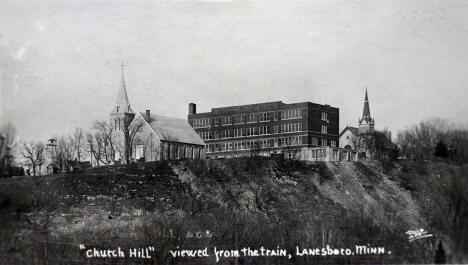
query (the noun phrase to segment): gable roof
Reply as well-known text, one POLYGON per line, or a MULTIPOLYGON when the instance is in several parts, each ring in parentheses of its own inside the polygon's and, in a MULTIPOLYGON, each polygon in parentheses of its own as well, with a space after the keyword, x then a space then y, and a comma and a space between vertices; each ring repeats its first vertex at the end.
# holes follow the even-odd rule
MULTIPOLYGON (((184 143, 198 145, 204 145, 204 143, 200 137, 190 125, 187 121, 182 119, 158 115, 150 114, 150 121, 147 121, 150 126, 160 139, 164 141, 168 141, 184 143)), ((142 112, 139 113, 145 120, 146 114, 142 112)))
POLYGON ((346 126, 344 130, 343 128, 343 131, 339 134, 339 138, 346 130, 350 130, 354 135, 358 135, 359 131, 358 128, 349 126, 347 126, 347 128, 346 126))

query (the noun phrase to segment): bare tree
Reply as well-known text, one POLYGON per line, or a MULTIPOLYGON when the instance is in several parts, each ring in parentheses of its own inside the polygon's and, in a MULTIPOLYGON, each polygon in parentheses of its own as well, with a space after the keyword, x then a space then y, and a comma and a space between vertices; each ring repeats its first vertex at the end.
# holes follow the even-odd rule
MULTIPOLYGON (((355 150, 359 153, 365 152, 367 156, 376 158, 393 157, 393 153, 397 150, 396 145, 393 144, 391 138, 391 131, 386 128, 382 131, 375 131, 371 134, 368 133, 353 135, 352 134, 351 141, 355 150)), ((400 138, 404 136, 399 134, 400 138)))
POLYGON ((161 154, 161 148, 160 143, 156 138, 155 134, 153 133, 151 133, 143 140, 142 141, 146 147, 145 156, 148 156, 148 159, 151 160, 157 160, 157 159, 161 154))
POLYGON ((87 151, 89 151, 91 160, 95 159, 94 160, 97 166, 101 164, 108 165, 111 159, 111 152, 109 147, 109 143, 105 136, 99 131, 94 132, 90 132, 86 133, 85 140, 87 147, 87 151))
POLYGON ((46 162, 46 148, 45 144, 41 143, 39 143, 36 148, 37 150, 37 157, 36 155, 38 168, 39 175, 43 174, 42 173, 42 167, 46 162))
POLYGON ((446 139, 445 140, 449 148, 450 156, 454 161, 458 162, 460 166, 464 166, 463 165, 467 160, 468 162, 468 131, 466 130, 454 130, 448 134, 446 139))
POLYGON ((81 161, 84 150, 85 138, 85 134, 82 128, 75 128, 73 135, 70 136, 70 141, 73 147, 74 151, 74 152, 76 155, 76 159, 79 161, 81 161))
POLYGON ((115 156, 116 149, 114 145, 113 139, 113 135, 115 131, 113 127, 111 125, 104 121, 95 121, 93 127, 98 132, 94 137, 96 141, 96 143, 101 149, 103 153, 106 158, 106 163, 112 159, 113 160, 115 156))
POLYGON ((392 134, 389 128, 387 127, 386 127, 382 130, 384 131, 381 131, 384 136, 388 139, 391 140, 392 138, 392 134))
POLYGON ((4 173, 4 171, 9 169, 14 162, 14 156, 12 155, 17 146, 17 141, 15 140, 15 136, 16 132, 14 126, 9 122, 0 126, 0 178, 4 173))
POLYGON ((109 147, 112 143, 108 141, 106 137, 100 132, 96 132, 94 135, 94 138, 97 145, 98 150, 101 155, 101 161, 105 164, 109 164, 113 157, 112 158, 113 153, 113 149, 109 147))
POLYGON ((135 140, 137 135, 142 131, 144 124, 145 123, 141 120, 126 120, 122 129, 124 137, 124 145, 123 150, 125 162, 128 164, 132 163, 131 162, 133 151, 135 140))
POLYGON ((25 164, 33 169, 33 176, 36 176, 36 170, 37 166, 40 174, 41 169, 41 166, 44 164, 45 160, 45 146, 43 143, 39 142, 35 142, 31 141, 31 142, 23 144, 23 149, 21 152, 24 158, 26 159, 25 164))
POLYGON ((60 171, 64 171, 68 172, 69 170, 69 162, 74 158, 73 154, 74 152, 74 148, 72 143, 71 142, 70 138, 63 136, 59 138, 58 139, 56 148, 54 154, 52 154, 52 161, 58 166, 60 171))
POLYGON ((449 143, 451 155, 448 157, 457 164, 459 171, 451 170, 449 174, 439 175, 440 185, 433 185, 437 195, 431 203, 428 203, 427 212, 428 219, 432 221, 433 225, 441 232, 449 237, 453 242, 453 253, 463 253, 467 247, 466 234, 468 230, 468 193, 466 192, 468 188, 468 181, 467 174, 465 170, 468 159, 468 131, 464 130, 457 130, 448 133, 446 141, 449 143))
POLYGON ((399 132, 397 138, 397 143, 403 154, 423 159, 432 157, 434 153, 433 151, 437 143, 446 139, 450 133, 450 129, 454 126, 449 121, 437 118, 426 121, 422 121, 418 124, 399 132))
POLYGON ((96 164, 98 167, 101 161, 101 154, 100 150, 95 142, 94 138, 94 134, 88 132, 85 137, 87 146, 88 146, 88 150, 90 153, 90 158, 91 162, 94 158, 96 162, 96 164))
POLYGON ((411 138, 412 136, 407 130, 398 132, 397 139, 396 137, 396 142, 400 150, 400 153, 405 157, 412 153, 412 142, 411 138))

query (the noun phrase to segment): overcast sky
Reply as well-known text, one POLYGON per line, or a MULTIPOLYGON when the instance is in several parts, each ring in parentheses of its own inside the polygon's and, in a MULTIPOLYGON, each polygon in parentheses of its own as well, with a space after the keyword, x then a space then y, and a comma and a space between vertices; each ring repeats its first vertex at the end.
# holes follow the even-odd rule
POLYGON ((154 113, 186 119, 189 102, 195 102, 200 113, 216 107, 274 101, 289 103, 308 101, 322 103, 322 86, 324 102, 340 109, 340 131, 347 125, 355 126, 362 111, 365 88, 369 91, 371 115, 375 118, 377 129, 388 127, 394 132, 418 121, 438 116, 464 124, 468 123, 466 101, 468 97, 468 1, 329 1, 258 2, 229 1, 213 2, 176 2, 58 1, 0 1, 0 120, 12 120, 21 139, 47 140, 52 134, 68 134, 76 127, 89 128, 95 119, 106 119, 116 99, 120 78, 120 62, 125 61, 125 78, 132 109, 142 111, 149 109, 154 113))

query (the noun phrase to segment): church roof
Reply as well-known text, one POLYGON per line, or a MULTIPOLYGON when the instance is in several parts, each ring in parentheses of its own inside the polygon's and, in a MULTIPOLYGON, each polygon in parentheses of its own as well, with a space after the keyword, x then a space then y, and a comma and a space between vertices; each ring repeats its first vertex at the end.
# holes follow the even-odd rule
POLYGON ((359 131, 359 129, 355 127, 348 126, 340 133, 339 137, 340 136, 347 130, 350 130, 354 135, 358 135, 359 131))
POLYGON ((367 89, 366 89, 364 105, 362 119, 360 120, 360 124, 363 121, 367 121, 365 122, 369 123, 373 122, 372 117, 371 119, 369 104, 367 89))
POLYGON ((125 112, 130 113, 134 113, 130 106, 130 105, 126 88, 123 71, 123 64, 122 66, 121 81, 119 89, 117 95, 116 104, 112 112, 112 113, 116 113, 120 112, 125 113, 125 112))
MULTIPOLYGON (((182 119, 158 115, 151 114, 150 117, 149 125, 162 141, 169 141, 185 143, 197 145, 204 145, 204 143, 199 136, 186 120, 182 119)), ((146 117, 145 113, 141 112, 141 117, 146 117)))
POLYGON ((119 89, 117 97, 117 102, 118 104, 129 105, 129 101, 126 89, 126 87, 123 72, 122 72, 120 88, 119 89))

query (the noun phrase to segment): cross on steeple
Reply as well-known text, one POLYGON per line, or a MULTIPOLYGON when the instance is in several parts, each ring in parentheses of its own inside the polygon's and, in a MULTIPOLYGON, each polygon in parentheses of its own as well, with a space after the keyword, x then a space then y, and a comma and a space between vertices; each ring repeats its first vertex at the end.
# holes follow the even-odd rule
POLYGON ((121 68, 122 75, 123 77, 123 69, 125 65, 123 61, 122 60, 121 66, 120 64, 121 68))
POLYGON ((117 99, 116 104, 114 108, 113 113, 130 113, 132 112, 128 98, 125 82, 124 77, 123 69, 125 65, 123 61, 123 59, 120 65, 121 69, 121 78, 120 87, 117 94, 117 99))

